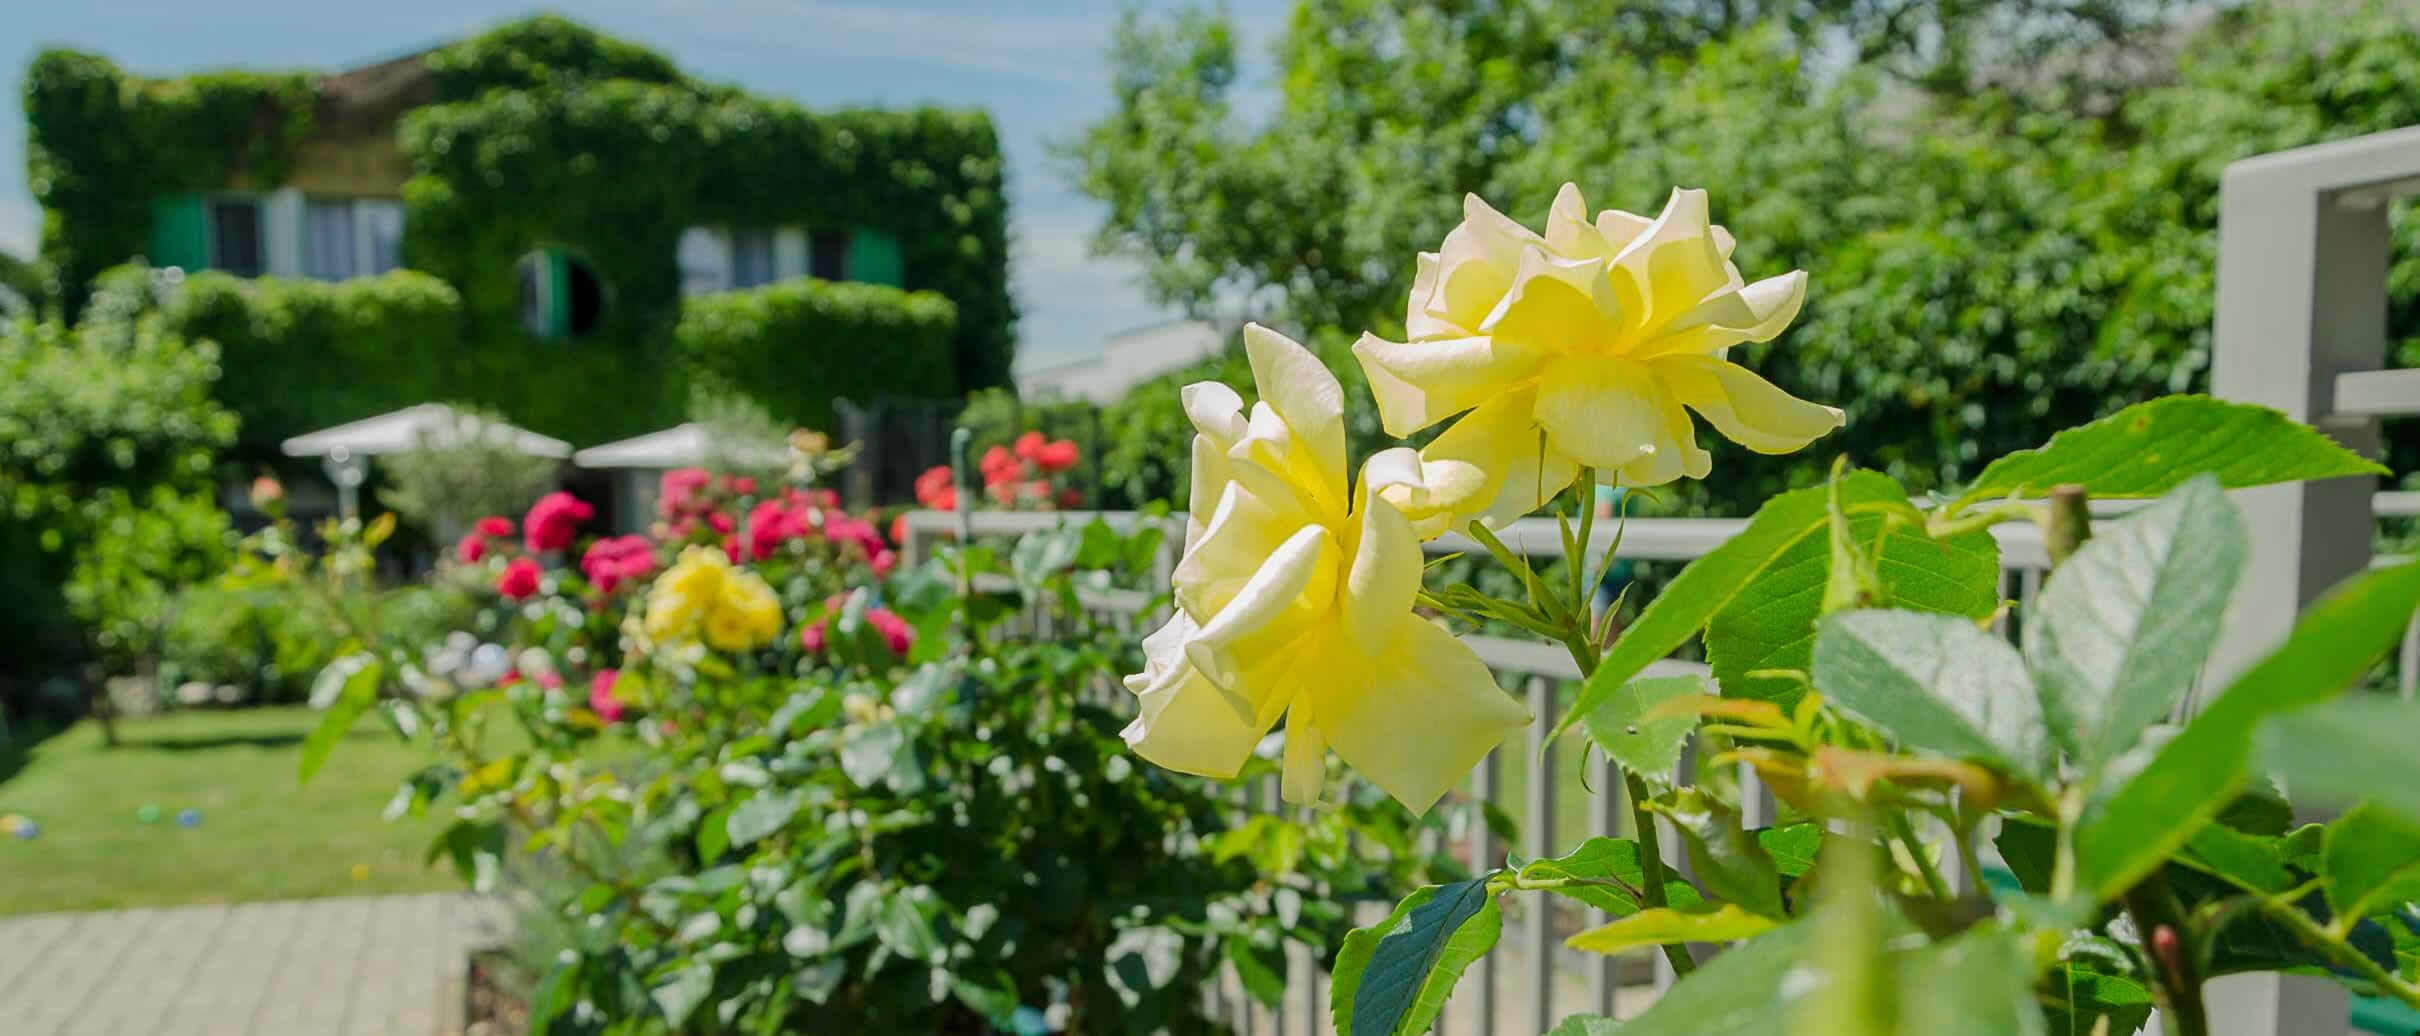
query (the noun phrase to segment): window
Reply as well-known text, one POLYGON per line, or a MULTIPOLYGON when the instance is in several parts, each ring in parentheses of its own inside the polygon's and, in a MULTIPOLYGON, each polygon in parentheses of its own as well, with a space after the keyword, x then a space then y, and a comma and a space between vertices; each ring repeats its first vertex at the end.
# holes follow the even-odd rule
POLYGON ((357 257, 354 205, 348 201, 309 200, 305 208, 303 270, 306 276, 324 280, 341 280, 357 275, 357 257))
POLYGON ((400 243, 403 231, 403 207, 399 201, 387 199, 359 199, 354 202, 356 233, 365 247, 358 261, 360 274, 367 275, 382 274, 400 267, 400 243))
POLYGON ((703 295, 728 290, 732 280, 731 257, 721 235, 712 229, 704 227, 691 227, 684 231, 676 246, 676 259, 682 279, 683 296, 703 295))
POLYGON ((818 279, 837 281, 846 279, 849 235, 846 231, 814 231, 809 236, 809 275, 818 279))
POLYGON ((603 317, 604 287, 594 270, 583 260, 557 248, 544 248, 525 254, 515 267, 521 323, 530 334, 544 341, 580 337, 595 329, 603 317))
POLYGON ((254 198, 217 198, 209 202, 212 268, 247 277, 260 275, 264 264, 262 242, 260 203, 254 198))
POLYGON ((739 229, 731 233, 731 261, 732 287, 744 289, 772 283, 776 278, 774 235, 770 229, 739 229))

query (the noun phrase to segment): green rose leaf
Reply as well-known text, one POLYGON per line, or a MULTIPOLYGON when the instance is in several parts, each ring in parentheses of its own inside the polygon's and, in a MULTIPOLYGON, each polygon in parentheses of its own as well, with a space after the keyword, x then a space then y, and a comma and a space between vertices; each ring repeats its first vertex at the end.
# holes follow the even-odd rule
POLYGON ((1331 1014, 1338 1036, 1396 1036, 1400 1033, 1424 1031, 1435 1018, 1464 970, 1494 945, 1501 933, 1501 913, 1484 877, 1420 889, 1407 898, 1378 926, 1351 931, 1340 949, 1331 984, 1331 1014))
POLYGON ((1753 833, 1756 840, 1772 860, 1779 875, 1785 880, 1798 878, 1812 870, 1820 852, 1824 831, 1821 823, 1808 822, 1777 827, 1757 829, 1753 833))
POLYGON ((300 753, 298 783, 310 780, 338 744, 376 703, 376 693, 386 665, 373 654, 359 653, 332 661, 316 678, 313 694, 314 699, 326 698, 326 709, 321 720, 305 738, 300 753))
POLYGON ((1675 697, 1712 694, 1712 688, 1703 677, 1687 675, 1633 680, 1613 695, 1609 702, 1584 717, 1590 737, 1628 771, 1639 775, 1659 793, 1672 787, 1684 746, 1698 719, 1687 713, 1651 718, 1647 715, 1658 705, 1675 697))
POLYGON ((2363 676, 2375 661, 2398 643, 2415 608, 2420 608, 2420 563, 2357 574, 2307 609, 2284 645, 2240 675, 2155 755, 2149 764, 2086 815, 2076 837, 2082 886, 2105 898, 2115 896, 2175 853, 2198 828, 2232 800, 2248 776, 2255 731, 2263 719, 2279 711, 2327 699, 2363 676))
MULTIPOLYGON (((1554 893, 1583 902, 1621 918, 1644 908, 1634 892, 1643 888, 1645 880, 1638 843, 1632 840, 1601 837, 1589 839, 1566 856, 1532 861, 1521 868, 1518 875, 1524 882, 1560 879, 1617 879, 1621 884, 1573 884, 1549 889, 1554 893)), ((1703 901, 1695 886, 1674 877, 1666 882, 1667 903, 1685 909, 1703 901)))
POLYGON ((902 958, 923 963, 938 964, 943 963, 943 948, 937 926, 941 910, 940 900, 928 886, 912 886, 887 897, 876 907, 873 917, 875 935, 883 945, 902 958))
POLYGON ((2420 900, 2420 824, 2365 802, 2326 826, 2321 875, 2327 879, 2326 893, 2329 904, 2339 915, 2366 916, 2393 905, 2420 900))
POLYGON ((892 775, 905 742, 903 732, 892 722, 879 722, 851 730, 847 735, 840 754, 841 769, 859 788, 870 789, 892 775))
POLYGON ((2041 777, 2051 773, 2051 754, 2033 684, 2021 658, 2007 642, 1963 618, 1902 611, 1867 610, 1840 613, 1822 621, 1814 653, 1814 685, 1827 701, 1881 731, 1906 748, 1995 765, 2014 774, 2041 777))
POLYGON ((1282 947, 1256 945, 1248 935, 1230 936, 1225 942, 1225 951, 1247 993, 1264 1006, 1277 1010, 1282 1003, 1286 985, 1286 961, 1282 947))
POLYGON ((2352 804, 2367 799, 2373 806, 2409 821, 2420 821, 2420 783, 2413 782, 2412 752, 2420 742, 2420 706, 2381 696, 2362 695, 2283 713, 2268 720, 2258 736, 2258 760, 2263 770, 2279 777, 2301 802, 2352 804))
POLYGON ((2100 420, 2056 433, 2042 448, 2013 452, 1991 463, 1961 497, 1961 502, 1998 496, 2041 496, 2062 483, 2081 485, 2091 496, 2107 498, 2152 497, 2166 493, 2198 475, 2209 474, 2224 489, 2347 476, 2388 474, 2384 468, 2358 456, 2317 431, 2269 408, 2195 395, 2166 397, 2130 406, 2100 420))
POLYGON ((1576 949, 1609 955, 1662 944, 1693 942, 1726 942, 1754 937, 1776 928, 1780 922, 1727 903, 1708 911, 1682 911, 1664 907, 1646 910, 1572 936, 1566 944, 1576 949))
POLYGON ((1564 1019, 1544 1036, 1617 1036, 1621 1025, 1617 1020, 1597 1015, 1572 1015, 1564 1019))
POLYGON ((667 1024, 676 1031, 682 1028, 711 991, 713 983, 713 966, 702 960, 694 960, 665 973, 649 990, 649 996, 663 1015, 667 1024))
MULTIPOLYGON (((1706 653, 1712 674, 1725 696, 1768 700, 1790 709, 1805 691, 1797 679, 1749 675, 1761 671, 1809 671, 1813 666, 1813 653, 1833 561, 1830 537, 1819 532, 1799 541, 1711 619, 1705 630, 1706 653)), ((2000 605, 1998 544, 1987 532, 1971 532, 1936 541, 1906 527, 1886 530, 1883 514, 1851 513, 1847 522, 1850 535, 1865 555, 1872 558, 1881 583, 1881 606, 1979 619, 1989 616, 2000 605)))
MULTIPOLYGON (((1831 487, 1820 486, 1783 493, 1768 500, 1737 535, 1686 566, 1647 606, 1615 643, 1555 731, 1556 737, 1599 708, 1633 678, 1723 615, 1727 653, 1716 657, 1715 676, 1727 694, 1775 698, 1795 697, 1792 689, 1750 691, 1730 679, 1765 665, 1751 659, 1790 656, 1777 647, 1812 641, 1813 621, 1826 575, 1830 547, 1825 536, 1831 487), (1744 597, 1769 603, 1786 596, 1793 616, 1803 611, 1803 623, 1781 618, 1770 623, 1755 621, 1756 606, 1731 610, 1744 597)), ((1887 573, 1908 578, 1898 603, 1915 608, 1981 616, 1997 606, 1997 547, 1986 533, 1936 544, 1910 532, 1892 536, 1879 562, 1887 573)), ((1906 505, 1906 492, 1896 481, 1875 472, 1851 471, 1837 481, 1841 504, 1846 510, 1906 505)), ((1870 543, 1882 527, 1881 515, 1859 512, 1851 520, 1862 541, 1870 543)), ((1716 634, 1709 630, 1710 655, 1716 634)))
POLYGON ((2044 1011, 2052 1034, 2084 1034, 2100 1032, 2096 1027, 2105 1017, 2110 1025, 2105 1036, 2125 1036, 2140 1031, 2147 1023, 2154 1006, 2149 988, 2137 979, 2096 969, 2091 961, 2072 959, 2055 964, 2042 985, 2044 1011))
POLYGON ((2025 655, 2035 677, 2051 734, 2091 780, 2134 744, 2189 689, 2206 660, 2248 548, 2243 528, 2214 479, 2200 476, 2171 493, 2156 504, 2108 525, 2061 566, 2043 589, 2025 625, 2025 655))
POLYGON ((744 848, 780 830, 798 811, 802 802, 800 794, 794 790, 762 792, 738 804, 730 813, 725 823, 730 845, 744 848))
POLYGON ((1728 807, 1694 790, 1683 790, 1665 812, 1680 831, 1689 861, 1697 877, 1713 896, 1735 903, 1763 916, 1777 918, 1785 916, 1779 870, 1763 845, 1743 828, 1739 814, 1728 807))

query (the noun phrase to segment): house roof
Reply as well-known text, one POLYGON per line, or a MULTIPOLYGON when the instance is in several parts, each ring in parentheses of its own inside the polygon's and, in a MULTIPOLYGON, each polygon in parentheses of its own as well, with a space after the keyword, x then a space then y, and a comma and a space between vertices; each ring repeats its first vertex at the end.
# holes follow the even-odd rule
POLYGON ((329 74, 318 80, 316 126, 340 134, 386 129, 408 109, 431 103, 435 98, 435 81, 424 58, 435 48, 426 48, 415 52, 329 74))

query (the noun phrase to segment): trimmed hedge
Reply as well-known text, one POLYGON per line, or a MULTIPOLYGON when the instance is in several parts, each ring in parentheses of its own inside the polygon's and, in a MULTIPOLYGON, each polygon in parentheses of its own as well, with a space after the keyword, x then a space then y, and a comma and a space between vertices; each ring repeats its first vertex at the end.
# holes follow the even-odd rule
POLYGON ((193 275, 164 304, 167 326, 189 339, 217 342, 221 369, 218 399, 245 418, 237 448, 248 457, 275 457, 284 438, 429 400, 460 398, 481 386, 457 374, 462 327, 459 297, 449 285, 424 273, 396 271, 378 277, 336 282, 266 278, 250 280, 212 271, 193 275))
POLYGON ((951 346, 957 326, 957 308, 946 298, 933 292, 909 292, 877 285, 802 280, 687 300, 675 336, 684 366, 698 378, 750 396, 776 418, 815 428, 832 429, 834 399, 866 400, 878 395, 942 398, 956 395, 951 346))

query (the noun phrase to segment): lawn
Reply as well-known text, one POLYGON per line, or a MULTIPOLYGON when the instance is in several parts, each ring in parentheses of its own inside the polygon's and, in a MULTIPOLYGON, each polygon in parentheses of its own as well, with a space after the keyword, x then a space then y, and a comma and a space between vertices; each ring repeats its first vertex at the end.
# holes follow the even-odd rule
POLYGON ((23 813, 41 826, 34 840, 0 839, 0 915, 462 888, 449 866, 423 866, 424 851, 443 820, 435 815, 389 823, 380 814, 400 778, 428 762, 418 747, 400 743, 380 721, 366 720, 334 753, 311 783, 297 785, 300 744, 319 717, 304 707, 198 711, 120 721, 121 746, 104 748, 98 727, 88 721, 33 745, 0 746, 0 814, 23 813), (199 810, 200 823, 188 829, 175 821, 183 809, 199 810), (153 824, 138 818, 147 805, 162 814, 153 824))

